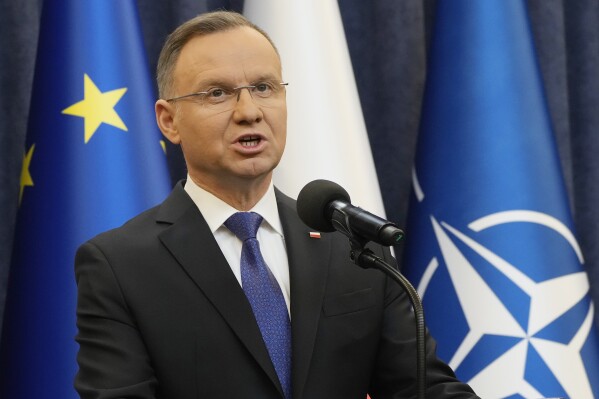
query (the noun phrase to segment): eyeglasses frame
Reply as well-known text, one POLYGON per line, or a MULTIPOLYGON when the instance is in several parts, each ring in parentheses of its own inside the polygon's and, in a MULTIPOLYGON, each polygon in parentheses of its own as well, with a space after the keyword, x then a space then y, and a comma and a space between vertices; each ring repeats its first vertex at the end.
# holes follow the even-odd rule
MULTIPOLYGON (((182 99, 197 96, 210 94, 208 91, 203 91, 199 92, 196 92, 176 97, 164 100, 170 102, 175 102, 182 99)), ((234 92, 237 92, 237 103, 240 98, 240 94, 242 89, 248 89, 248 92, 253 99, 251 89, 255 89, 258 85, 244 85, 240 86, 230 89, 234 92)), ((287 82, 279 82, 278 84, 281 86, 287 86, 290 84, 287 82)))

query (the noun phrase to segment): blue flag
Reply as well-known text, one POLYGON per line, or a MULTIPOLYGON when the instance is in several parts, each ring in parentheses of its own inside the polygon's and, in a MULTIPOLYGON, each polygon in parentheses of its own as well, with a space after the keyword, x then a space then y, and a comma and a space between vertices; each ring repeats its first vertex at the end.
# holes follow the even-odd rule
POLYGON ((167 195, 170 185, 165 156, 153 111, 153 92, 134 0, 45 0, 43 8, 26 146, 22 172, 16 237, 10 273, 0 357, 0 398, 76 398, 73 381, 77 368, 75 334, 76 286, 74 276, 74 255, 79 245, 99 232, 118 226, 134 215, 158 203, 167 195))
POLYGON ((470 383, 483 399, 565 397, 577 399, 599 398, 599 345, 583 255, 576 240, 547 109, 524 0, 454 0, 438 2, 413 180, 414 192, 410 210, 404 273, 417 287, 423 299, 428 326, 438 342, 438 354, 453 367, 460 379, 470 383))

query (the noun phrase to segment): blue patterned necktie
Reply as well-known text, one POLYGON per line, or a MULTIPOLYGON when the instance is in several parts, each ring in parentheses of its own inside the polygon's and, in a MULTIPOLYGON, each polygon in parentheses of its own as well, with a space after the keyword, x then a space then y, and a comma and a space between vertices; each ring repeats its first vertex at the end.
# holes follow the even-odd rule
POLYGON ((256 236, 257 231, 263 219, 260 215, 254 212, 236 212, 223 224, 243 242, 241 256, 241 272, 242 288, 250 303, 267 349, 284 392, 286 399, 291 399, 291 325, 285 301, 280 287, 267 265, 262 256, 256 236))

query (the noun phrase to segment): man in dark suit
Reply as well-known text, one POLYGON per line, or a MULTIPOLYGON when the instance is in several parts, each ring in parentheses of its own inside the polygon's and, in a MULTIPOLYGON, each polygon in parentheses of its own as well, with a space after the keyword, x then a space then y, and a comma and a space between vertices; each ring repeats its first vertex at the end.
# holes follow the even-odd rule
MULTIPOLYGON (((272 173, 284 151, 286 132, 285 90, 279 55, 266 34, 237 13, 218 12, 199 16, 177 28, 168 38, 159 59, 158 80, 161 99, 155 103, 157 122, 164 135, 173 143, 181 145, 189 174, 162 204, 136 217, 122 227, 100 235, 81 246, 76 258, 78 293, 77 315, 80 369, 74 383, 82 398, 266 398, 305 399, 364 398, 368 392, 374 398, 415 398, 416 359, 414 318, 406 294, 379 271, 359 269, 349 261, 347 240, 333 233, 314 238, 298 217, 294 201, 272 186, 272 173), (257 222, 255 236, 240 239, 236 225, 245 225, 247 215, 257 222), (263 270, 267 278, 257 282, 248 270, 254 266, 263 270)), ((469 387, 456 379, 449 367, 435 357, 433 340, 427 336, 427 395, 431 398, 477 398, 469 387)), ((389 262, 394 262, 387 249, 373 248, 389 262)))

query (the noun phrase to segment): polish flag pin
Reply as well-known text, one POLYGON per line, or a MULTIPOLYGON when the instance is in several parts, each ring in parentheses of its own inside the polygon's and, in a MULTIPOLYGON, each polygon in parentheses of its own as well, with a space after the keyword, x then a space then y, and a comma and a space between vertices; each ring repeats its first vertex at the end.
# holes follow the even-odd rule
POLYGON ((319 232, 310 232, 309 234, 311 238, 321 238, 321 233, 319 232))

